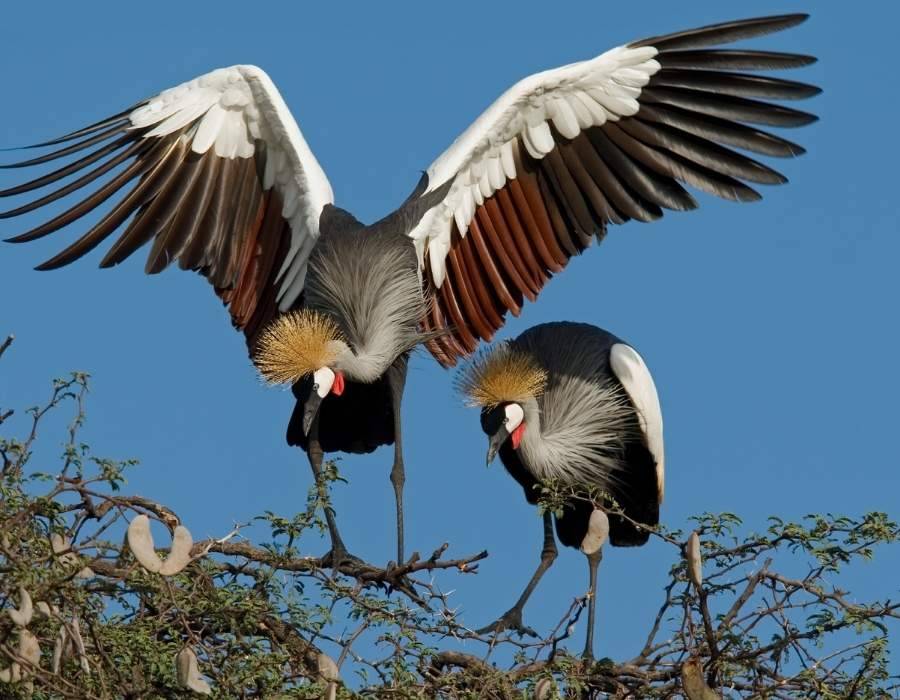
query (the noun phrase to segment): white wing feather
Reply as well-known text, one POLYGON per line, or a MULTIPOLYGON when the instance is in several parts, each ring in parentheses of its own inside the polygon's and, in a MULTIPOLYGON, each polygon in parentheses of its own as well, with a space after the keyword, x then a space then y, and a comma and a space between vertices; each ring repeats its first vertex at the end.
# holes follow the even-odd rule
POLYGON ((205 154, 212 147, 217 156, 228 158, 250 158, 257 155, 257 141, 265 141, 266 161, 263 182, 265 188, 274 187, 283 200, 283 214, 292 229, 291 245, 278 274, 278 301, 280 310, 287 310, 301 293, 306 270, 306 260, 319 234, 319 219, 324 206, 334 202, 331 186, 278 91, 266 73, 255 66, 239 65, 216 70, 163 92, 128 115, 135 128, 152 127, 144 137, 162 136, 173 132, 198 119, 196 125, 189 133, 192 151, 205 154))
POLYGON ((641 89, 661 67, 654 58, 659 51, 651 46, 632 48, 622 46, 612 49, 593 59, 535 74, 517 83, 489 107, 427 170, 429 192, 452 180, 447 196, 429 212, 409 234, 415 239, 422 265, 424 252, 428 249, 433 280, 437 288, 443 284, 453 221, 457 222, 460 235, 465 236, 475 211, 475 207, 517 175, 512 146, 519 137, 532 158, 541 159, 556 147, 550 124, 564 137, 572 138, 586 128, 635 114, 641 89))
POLYGON ((650 372, 640 355, 631 347, 622 343, 617 343, 612 346, 610 353, 610 363, 612 370, 625 389, 638 411, 640 423, 645 436, 648 448, 656 461, 658 493, 660 504, 663 500, 665 475, 664 458, 663 423, 659 398, 650 372))

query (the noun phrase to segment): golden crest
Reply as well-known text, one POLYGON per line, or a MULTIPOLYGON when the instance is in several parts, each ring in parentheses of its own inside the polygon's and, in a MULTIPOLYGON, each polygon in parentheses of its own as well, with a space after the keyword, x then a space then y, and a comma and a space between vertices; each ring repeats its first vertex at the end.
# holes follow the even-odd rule
POLYGON ((527 399, 539 396, 543 391, 547 382, 547 372, 539 365, 535 359, 526 353, 512 349, 508 343, 503 343, 494 347, 481 351, 461 370, 456 379, 456 388, 466 399, 467 405, 490 407, 507 402, 521 403, 527 399))
POLYGON ((272 384, 292 383, 322 367, 330 366, 336 359, 335 341, 344 340, 342 335, 333 319, 310 309, 306 308, 281 315, 262 332, 252 359, 264 380, 272 384))

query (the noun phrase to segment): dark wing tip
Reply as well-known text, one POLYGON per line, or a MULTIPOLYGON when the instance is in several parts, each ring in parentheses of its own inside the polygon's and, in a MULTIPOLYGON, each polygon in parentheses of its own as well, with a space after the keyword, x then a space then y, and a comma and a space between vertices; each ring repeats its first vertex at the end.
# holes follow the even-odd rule
POLYGON ((32 268, 36 271, 46 271, 53 270, 57 269, 61 267, 66 263, 62 262, 55 262, 54 259, 50 259, 32 268))
POLYGON ((656 36, 630 43, 629 47, 653 46, 661 51, 727 44, 781 31, 794 27, 806 21, 810 15, 805 13, 795 13, 742 19, 713 24, 664 35, 656 36))
POLYGON ((3 239, 5 243, 20 243, 27 242, 33 239, 27 233, 23 233, 18 235, 3 239))

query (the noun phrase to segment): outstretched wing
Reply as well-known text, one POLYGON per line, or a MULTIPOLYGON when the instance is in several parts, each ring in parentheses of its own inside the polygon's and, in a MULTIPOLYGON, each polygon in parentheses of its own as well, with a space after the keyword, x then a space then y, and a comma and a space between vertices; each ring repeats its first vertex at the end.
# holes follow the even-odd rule
POLYGON ((271 79, 254 65, 219 69, 171 89, 114 116, 33 148, 73 143, 35 158, 0 168, 25 168, 87 152, 52 172, 0 193, 0 198, 23 194, 51 185, 59 188, 0 215, 4 219, 30 212, 76 191, 84 197, 64 212, 36 228, 7 240, 20 243, 46 236, 74 222, 109 199, 113 205, 95 226, 37 269, 48 270, 68 264, 89 252, 135 215, 101 261, 101 267, 115 266, 145 244, 153 241, 144 271, 158 274, 172 262, 205 275, 228 306, 234 323, 252 339, 262 324, 297 301, 302 291, 309 254, 319 234, 319 220, 323 207, 333 201, 331 187, 271 79), (99 186, 86 196, 83 189, 95 183, 99 186), (133 187, 123 196, 118 193, 129 184, 133 187))
POLYGON ((658 500, 661 504, 664 496, 665 466, 662 414, 657 392, 651 375, 641 356, 631 347, 623 343, 615 343, 610 350, 610 367, 628 394, 637 411, 647 447, 656 462, 658 500))
POLYGON ((788 15, 731 22, 640 41, 607 51, 597 58, 529 76, 505 93, 464 132, 428 169, 424 197, 445 185, 448 194, 430 208, 410 234, 415 239, 425 284, 435 300, 425 324, 427 331, 447 331, 430 344, 431 352, 446 366, 474 350, 480 340, 490 340, 509 310, 518 315, 525 297, 533 301, 547 280, 590 244, 593 236, 601 239, 608 223, 657 220, 665 209, 688 210, 698 206, 682 183, 727 199, 749 202, 760 195, 745 183, 778 184, 787 180, 779 173, 729 147, 782 158, 803 154, 801 146, 748 124, 795 128, 816 120, 813 115, 766 101, 807 98, 821 92, 814 86, 746 72, 800 67, 815 62, 813 57, 765 51, 706 48, 785 29, 805 21, 806 15, 788 15))

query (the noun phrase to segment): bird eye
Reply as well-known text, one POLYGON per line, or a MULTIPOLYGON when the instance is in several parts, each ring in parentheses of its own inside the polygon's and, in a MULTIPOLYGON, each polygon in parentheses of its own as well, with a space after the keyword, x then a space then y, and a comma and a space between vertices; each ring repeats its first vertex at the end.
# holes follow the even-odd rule
POLYGON ((508 416, 503 419, 503 423, 506 424, 508 424, 509 420, 508 416))
POLYGON ((312 388, 313 388, 314 391, 318 391, 319 387, 319 385, 318 383, 314 383, 312 388))

